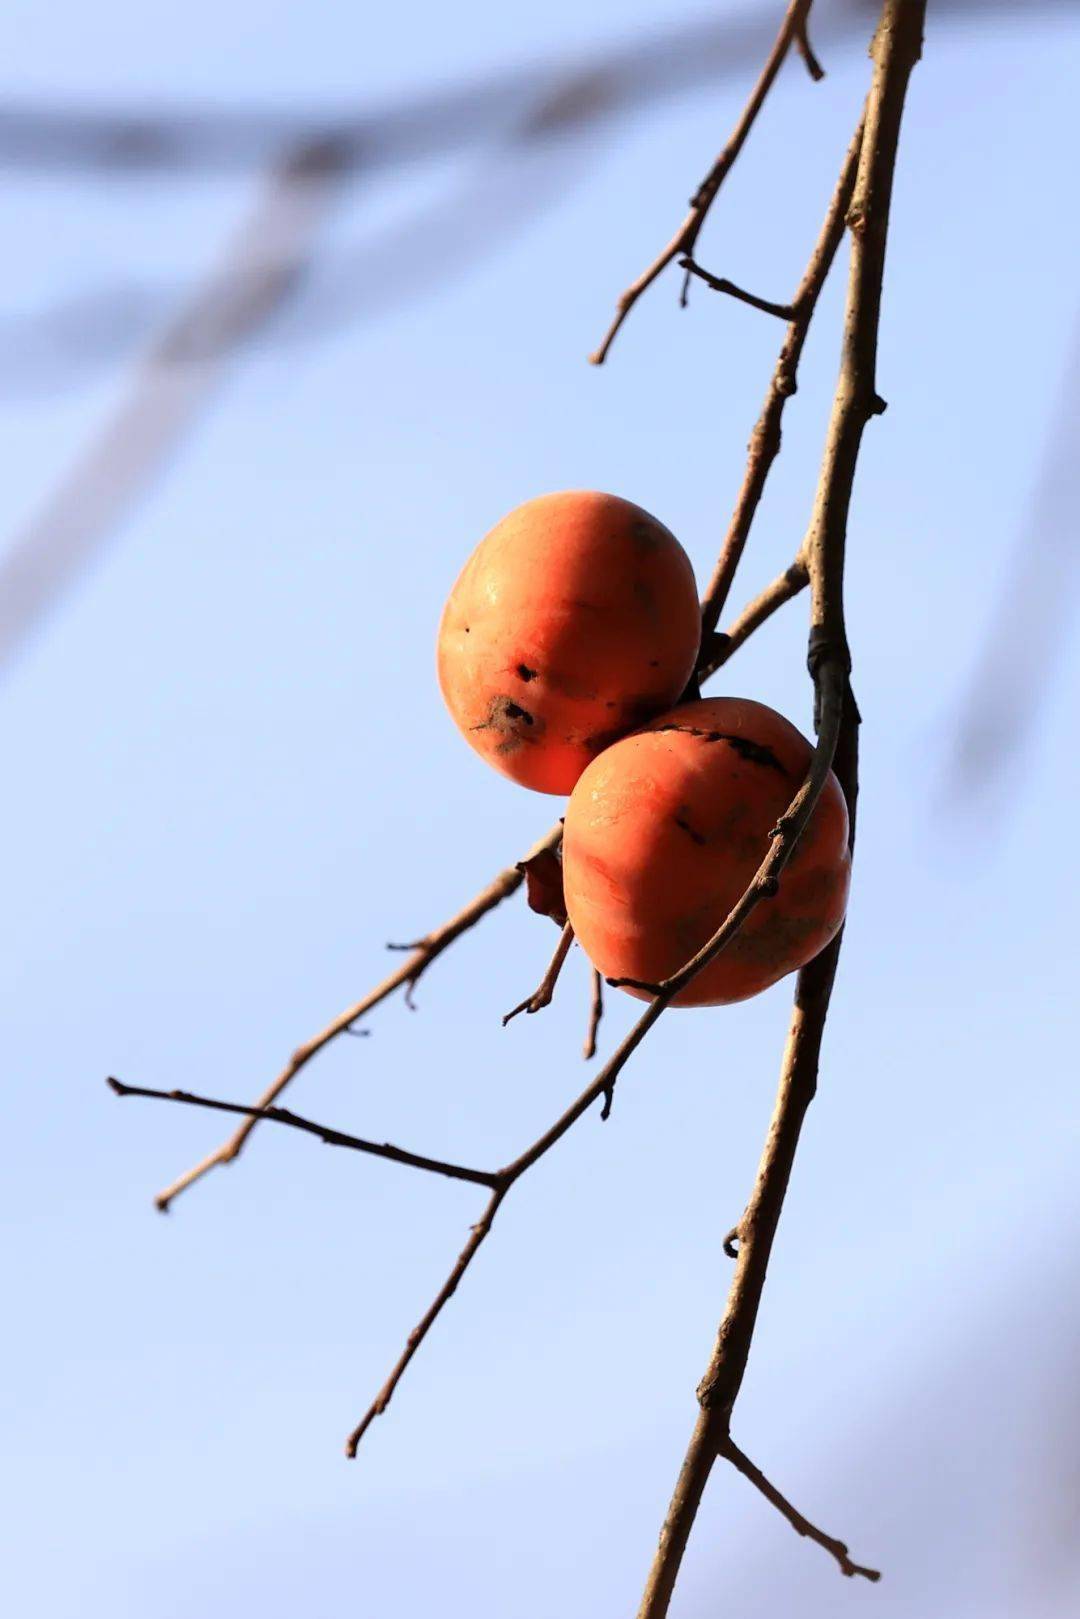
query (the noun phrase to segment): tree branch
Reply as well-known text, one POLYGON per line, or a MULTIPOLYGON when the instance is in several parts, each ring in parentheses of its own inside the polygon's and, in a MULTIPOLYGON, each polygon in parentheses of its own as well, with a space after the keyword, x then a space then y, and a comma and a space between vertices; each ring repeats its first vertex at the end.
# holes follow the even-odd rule
POLYGON ((790 0, 778 33, 766 62, 730 138, 691 200, 689 212, 673 238, 648 268, 626 289, 617 302, 616 314, 600 345, 590 357, 591 364, 603 364, 617 333, 637 300, 670 264, 682 255, 691 257, 707 214, 727 175, 737 159, 790 47, 797 42, 813 77, 812 56, 804 50, 806 20, 813 0, 790 0))
POLYGON ((174 1102, 282 1124, 312 1135, 329 1145, 344 1147, 420 1170, 492 1188, 496 1185, 496 1176, 491 1173, 420 1155, 387 1143, 375 1143, 317 1123, 283 1108, 249 1106, 206 1097, 181 1090, 165 1090, 128 1085, 111 1076, 105 1083, 119 1097, 141 1097, 174 1102))
POLYGON ((787 329, 761 411, 750 438, 744 478, 710 583, 703 598, 703 625, 706 636, 714 631, 724 608, 772 466, 782 444, 781 424, 787 400, 796 392, 798 368, 817 303, 844 234, 845 217, 854 192, 864 124, 860 121, 847 151, 822 227, 792 302, 795 313, 787 329))
POLYGON ((859 1575, 874 1583, 881 1579, 880 1571, 853 1562, 848 1555, 848 1546, 843 1542, 829 1536, 812 1524, 768 1479, 729 1436, 721 1445, 718 1453, 737 1468, 789 1522, 800 1535, 811 1539, 833 1556, 843 1574, 848 1577, 859 1575))
POLYGON ((838 672, 833 664, 823 664, 818 678, 826 688, 821 707, 826 717, 806 777, 772 835, 770 851, 754 879, 708 944, 678 973, 657 990, 656 996, 631 1028, 609 1060, 571 1106, 530 1147, 493 1176, 494 1189, 491 1200, 431 1306, 407 1340, 406 1347, 387 1380, 346 1443, 346 1454, 351 1457, 374 1418, 385 1410, 413 1355, 454 1292, 489 1232, 502 1201, 521 1176, 546 1154, 600 1097, 604 1098, 603 1118, 609 1116, 615 1083, 630 1057, 682 987, 730 942, 763 894, 762 873, 778 871, 791 855, 825 782, 835 749, 843 710, 842 695, 834 690, 838 672))
POLYGON ((705 270, 692 257, 685 257, 679 260, 680 265, 687 273, 703 281, 710 289, 732 297, 758 310, 789 322, 794 318, 795 312, 794 306, 764 299, 740 287, 726 277, 718 277, 705 270))
MULTIPOLYGON (((795 391, 795 375, 813 312, 839 243, 854 181, 862 125, 853 141, 821 231, 795 298, 796 317, 787 330, 762 413, 750 441, 746 471, 712 580, 702 603, 704 633, 698 679, 709 678, 777 608, 803 588, 808 579, 801 557, 743 611, 725 638, 714 634, 719 614, 727 597, 770 471, 780 447, 780 421, 787 398, 795 391)), ((407 1001, 423 972, 453 941, 518 889, 523 879, 519 863, 505 869, 452 919, 410 946, 410 959, 293 1053, 289 1061, 254 1104, 254 1111, 230 1138, 159 1193, 154 1203, 164 1213, 177 1196, 213 1169, 238 1157, 259 1120, 259 1110, 271 1106, 312 1058, 344 1032, 355 1033, 354 1023, 402 987, 407 1001)), ((535 845, 529 856, 559 846, 562 825, 556 825, 535 845)), ((789 6, 785 27, 799 7, 789 6)), ((723 155, 709 178, 717 175, 723 155)))
MULTIPOLYGON (((472 901, 447 922, 411 944, 388 947, 408 952, 409 960, 295 1051, 287 1064, 247 1112, 247 1120, 230 1138, 158 1194, 154 1201, 160 1212, 167 1212, 172 1201, 211 1170, 238 1157, 265 1110, 270 1107, 313 1057, 342 1034, 363 1034, 355 1023, 402 987, 407 997, 428 967, 445 949, 519 888, 524 880, 523 866, 537 854, 558 847, 563 831, 559 822, 534 845, 524 860, 504 869, 472 901)), ((807 579, 803 565, 797 561, 745 608, 726 635, 710 637, 703 651, 702 681, 715 673, 770 615, 806 585, 807 579)))
MULTIPOLYGON (((685 1548, 713 1463, 729 1436, 731 1413, 747 1362, 769 1258, 805 1113, 815 1092, 821 1043, 843 932, 797 976, 794 1009, 786 1043, 777 1098, 751 1198, 738 1225, 725 1241, 725 1251, 735 1259, 735 1271, 709 1367, 698 1389, 699 1410, 647 1581, 637 1619, 665 1619, 685 1548), (728 1245, 737 1237, 738 1249, 728 1245)), ((845 701, 834 766, 847 798, 853 838, 857 776, 857 717, 853 702, 845 701)))
MULTIPOLYGON (((260 1118, 312 1058, 346 1031, 354 1032, 353 1026, 384 1000, 403 987, 410 990, 428 968, 454 941, 520 888, 525 877, 517 864, 505 868, 470 902, 452 918, 415 943, 401 966, 297 1049, 282 1070, 256 1101, 244 1124, 218 1148, 178 1178, 154 1199, 158 1210, 166 1212, 174 1198, 216 1167, 237 1159, 260 1118)), ((561 825, 556 825, 533 847, 527 859, 545 849, 554 849, 561 839, 561 825)))
MULTIPOLYGON (((848 681, 850 662, 843 613, 843 575, 847 518, 862 431, 878 404, 874 381, 889 205, 903 106, 909 77, 921 51, 925 0, 886 0, 872 48, 874 67, 854 193, 848 217, 852 240, 841 366, 809 531, 802 551, 809 569, 812 602, 809 664, 819 698, 826 692, 825 669, 841 680, 842 714, 834 766, 848 801, 854 839, 859 714, 848 681)), ((799 974, 778 1094, 753 1192, 739 1226, 735 1271, 710 1363, 698 1390, 699 1413, 647 1581, 638 1619, 665 1619, 690 1530, 716 1455, 729 1453, 731 1415, 745 1371, 771 1251, 805 1114, 815 1093, 822 1036, 843 933, 799 974)), ((825 725, 831 716, 822 702, 820 720, 825 725)))
POLYGON ((547 1007, 551 1002, 555 987, 574 937, 573 927, 568 921, 564 926, 550 963, 538 987, 533 993, 504 1016, 502 1021, 504 1027, 522 1012, 533 1014, 547 1007))
POLYGON ((702 684, 712 677, 744 642, 781 606, 805 589, 809 582, 809 575, 805 563, 800 556, 767 586, 745 607, 727 632, 707 637, 704 642, 699 678, 702 684))
POLYGON ((583 1045, 583 1057, 587 1062, 596 1056, 598 1028, 603 1015, 603 983, 602 976, 597 969, 591 968, 591 991, 590 1012, 586 1035, 583 1045))

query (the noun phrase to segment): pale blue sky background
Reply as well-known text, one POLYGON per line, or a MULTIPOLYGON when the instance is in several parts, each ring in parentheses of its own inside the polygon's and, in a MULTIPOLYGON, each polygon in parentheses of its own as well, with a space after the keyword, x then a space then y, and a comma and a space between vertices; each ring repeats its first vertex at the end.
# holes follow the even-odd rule
MULTIPOLYGON (((704 578, 723 530, 780 333, 764 316, 703 294, 681 313, 670 281, 639 306, 603 371, 585 365, 620 288, 654 254, 737 113, 746 85, 726 80, 601 131, 564 157, 544 209, 460 276, 311 341, 262 345, 236 362, 212 407, 116 538, 9 667, 3 682, 6 1132, 1 1536, 7 1611, 40 1619, 224 1619, 224 1615, 617 1619, 632 1612, 685 1441, 729 1270, 718 1245, 748 1192, 772 1096, 791 986, 735 1009, 665 1018, 624 1078, 609 1125, 590 1115, 515 1194, 467 1282, 353 1465, 340 1448, 480 1209, 475 1193, 265 1129, 242 1160, 157 1217, 150 1194, 220 1138, 213 1117, 107 1096, 103 1076, 245 1098, 260 1090, 289 1050, 385 971, 382 943, 442 920, 559 812, 483 770, 442 713, 431 655, 440 604, 467 550, 508 507, 543 490, 591 484, 638 500, 678 532, 704 578)), ((1077 1502, 1075 964, 1076 653, 1060 656, 1026 752, 992 800, 959 806, 944 790, 957 719, 1027 512, 1075 321, 1077 14, 1003 7, 973 30, 934 19, 913 84, 897 189, 879 376, 891 409, 869 429, 850 529, 850 612, 865 755, 857 880, 821 1089, 806 1131, 736 1426, 738 1440, 811 1515, 888 1573, 880 1588, 845 1582, 730 1472, 716 1473, 700 1518, 675 1614, 1059 1617, 1075 1611, 1077 1502)), ((403 7, 30 5, 5 8, 2 90, 19 101, 365 109, 488 69, 623 42, 678 19, 644 0, 403 7)), ((575 956, 551 1011, 502 1031, 499 1015, 533 985, 555 935, 516 901, 431 970, 412 1016, 396 1001, 303 1076, 296 1108, 375 1137, 490 1165, 530 1140, 584 1083, 585 962, 575 956)), ((212 262, 252 199, 258 177, 112 180, 4 174, 2 323, 114 281, 185 286, 212 262)), ((702 242, 702 261, 775 298, 795 289, 868 78, 862 47, 833 45, 821 86, 790 64, 702 242)), ((136 349, 42 389, 11 373, 0 398, 0 544, 24 524, 122 396, 136 349)), ((822 302, 777 469, 734 596, 743 600, 791 558, 806 520, 837 356, 840 276, 822 302)), ((323 233, 328 265, 473 172, 468 157, 356 183, 323 233)), ((734 661, 719 687, 770 701, 809 728, 802 602, 734 661)), ((632 1013, 610 1007, 603 1049, 632 1013)))

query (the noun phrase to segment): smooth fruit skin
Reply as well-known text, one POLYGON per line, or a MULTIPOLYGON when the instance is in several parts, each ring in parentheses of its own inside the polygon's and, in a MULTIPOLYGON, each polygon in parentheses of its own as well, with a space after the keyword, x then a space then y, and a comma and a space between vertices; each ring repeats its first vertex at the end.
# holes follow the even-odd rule
MULTIPOLYGON (((745 698, 713 698, 683 705, 610 747, 581 775, 567 806, 563 849, 565 895, 569 918, 586 953, 602 975, 656 983, 677 971, 708 941, 744 892, 768 851, 770 834, 804 779, 813 749, 796 728, 771 708, 745 698)), ((837 933, 844 918, 850 878, 847 807, 839 783, 831 772, 808 825, 781 877, 777 895, 759 902, 738 934, 671 1004, 686 1006, 725 1004, 751 997, 814 958, 837 933)))
POLYGON ((615 496, 588 490, 543 495, 514 509, 478 544, 453 587, 439 627, 437 662, 440 687, 453 719, 469 743, 494 767, 517 782, 545 793, 569 793, 583 770, 609 743, 677 702, 694 667, 700 645, 700 612, 691 562, 675 537, 644 509, 615 496))

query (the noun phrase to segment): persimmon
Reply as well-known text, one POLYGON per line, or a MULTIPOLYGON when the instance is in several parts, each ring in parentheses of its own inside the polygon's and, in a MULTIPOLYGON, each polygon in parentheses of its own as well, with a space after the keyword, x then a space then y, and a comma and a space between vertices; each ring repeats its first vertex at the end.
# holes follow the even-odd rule
POLYGON ((548 494, 526 502, 502 519, 476 547, 453 587, 439 626, 437 661, 439 683, 450 713, 468 743, 497 770, 526 786, 548 793, 569 793, 585 767, 611 742, 678 701, 693 670, 699 649, 701 621, 692 565, 675 536, 647 511, 619 497, 591 490, 548 494))
MULTIPOLYGON (((813 749, 804 736, 779 713, 756 701, 722 696, 684 704, 615 743, 590 764, 574 787, 565 818, 563 854, 566 908, 575 933, 591 961, 604 976, 654 984, 676 972, 711 938, 748 886, 768 850, 770 834, 804 780, 813 749)), ((845 914, 850 874, 847 807, 841 787, 832 772, 773 897, 762 900, 726 948, 675 997, 674 1006, 730 1004, 754 995, 815 957, 838 932, 845 914)), ((647 1000, 648 991, 627 990, 647 1000)))

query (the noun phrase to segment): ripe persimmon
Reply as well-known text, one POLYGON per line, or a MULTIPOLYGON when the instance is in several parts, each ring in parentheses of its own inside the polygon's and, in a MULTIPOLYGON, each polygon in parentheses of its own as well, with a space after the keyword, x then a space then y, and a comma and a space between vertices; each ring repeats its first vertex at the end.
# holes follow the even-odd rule
MULTIPOLYGON (((570 798, 565 820, 563 854, 566 908, 576 935, 595 967, 606 977, 656 983, 676 972, 711 938, 750 883, 767 852, 772 831, 804 780, 812 752, 810 743, 779 712, 752 700, 727 697, 685 703, 606 749, 583 773, 570 798)), ((726 1004, 750 997, 814 958, 837 933, 844 919, 850 876, 847 808, 841 787, 832 772, 773 896, 760 902, 734 938, 674 999, 674 1006, 726 1004)), ((648 992, 631 989, 627 992, 648 1000, 648 992)))
POLYGON ((585 767, 611 742, 676 703, 694 669, 702 624, 691 562, 674 535, 643 509, 621 498, 593 491, 569 491, 531 499, 502 519, 477 546, 453 587, 439 626, 437 661, 439 683, 450 713, 467 741, 497 770, 526 786, 548 793, 569 793, 585 767))

